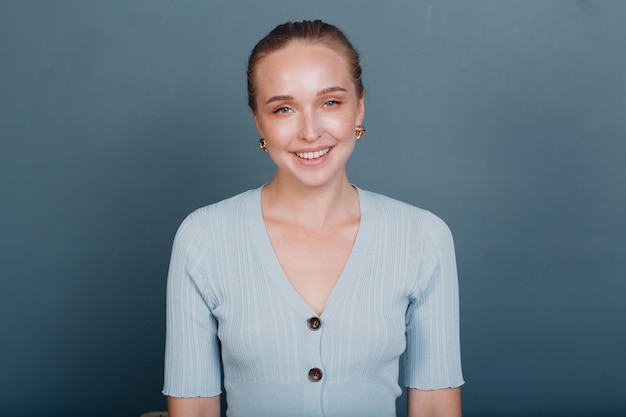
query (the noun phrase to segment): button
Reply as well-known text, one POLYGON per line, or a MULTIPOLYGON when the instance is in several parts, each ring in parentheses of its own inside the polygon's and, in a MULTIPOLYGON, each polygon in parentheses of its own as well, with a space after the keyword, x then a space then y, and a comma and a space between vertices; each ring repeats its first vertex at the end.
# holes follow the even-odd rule
POLYGON ((307 320, 307 324, 309 329, 314 331, 318 330, 321 326, 321 320, 317 317, 313 317, 307 320))
POLYGON ((322 370, 318 368, 313 368, 308 372, 308 377, 311 382, 317 382, 321 380, 323 376, 322 370))

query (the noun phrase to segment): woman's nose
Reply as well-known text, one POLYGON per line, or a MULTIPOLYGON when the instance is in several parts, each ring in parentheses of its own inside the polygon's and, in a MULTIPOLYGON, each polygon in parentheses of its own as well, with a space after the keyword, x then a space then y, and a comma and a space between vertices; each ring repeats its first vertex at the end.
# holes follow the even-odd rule
POLYGON ((306 112, 301 114, 300 137, 308 141, 313 141, 318 139, 321 135, 322 130, 320 121, 318 117, 313 113, 306 112))

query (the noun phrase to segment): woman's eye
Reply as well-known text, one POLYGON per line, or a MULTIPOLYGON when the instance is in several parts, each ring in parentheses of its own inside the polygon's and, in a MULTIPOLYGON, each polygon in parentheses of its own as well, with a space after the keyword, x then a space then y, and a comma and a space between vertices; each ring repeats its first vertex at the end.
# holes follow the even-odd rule
POLYGON ((281 107, 280 107, 274 111, 274 113, 283 114, 289 113, 290 111, 291 110, 287 107, 283 107, 285 106, 281 107))
POLYGON ((340 101, 336 100, 329 100, 324 103, 324 105, 327 107, 332 107, 336 106, 340 104, 340 101))

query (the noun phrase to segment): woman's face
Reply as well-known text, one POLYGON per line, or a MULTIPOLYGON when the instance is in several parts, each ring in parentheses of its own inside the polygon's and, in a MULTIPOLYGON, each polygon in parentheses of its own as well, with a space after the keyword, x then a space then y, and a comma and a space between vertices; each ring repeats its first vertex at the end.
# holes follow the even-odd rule
POLYGON ((327 46, 300 42, 293 42, 287 46, 266 56, 256 65, 255 80, 257 109, 254 116, 259 134, 266 140, 269 154, 277 166, 277 179, 295 182, 305 186, 317 187, 345 179, 345 165, 353 150, 355 142, 355 127, 362 123, 364 112, 363 98, 358 96, 347 64, 342 56, 327 46))

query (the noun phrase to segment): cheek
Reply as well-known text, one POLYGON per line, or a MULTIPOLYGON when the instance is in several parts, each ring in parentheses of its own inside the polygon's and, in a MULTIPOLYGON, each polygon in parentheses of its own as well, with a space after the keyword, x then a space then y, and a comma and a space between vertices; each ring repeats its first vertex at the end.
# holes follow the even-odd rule
POLYGON ((298 125, 292 120, 283 119, 281 120, 269 120, 260 124, 265 139, 269 142, 277 145, 280 144, 284 144, 292 140, 297 135, 298 129, 298 125))
POLYGON ((355 136, 355 123, 354 118, 346 117, 339 117, 329 120, 327 124, 326 123, 327 130, 331 131, 338 136, 345 138, 350 138, 355 136))
POLYGON ((291 119, 284 118, 280 120, 275 120, 271 123, 268 123, 268 131, 279 140, 282 138, 293 136, 298 130, 299 126, 295 118, 291 119))

